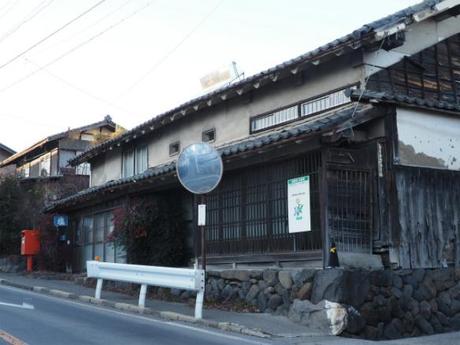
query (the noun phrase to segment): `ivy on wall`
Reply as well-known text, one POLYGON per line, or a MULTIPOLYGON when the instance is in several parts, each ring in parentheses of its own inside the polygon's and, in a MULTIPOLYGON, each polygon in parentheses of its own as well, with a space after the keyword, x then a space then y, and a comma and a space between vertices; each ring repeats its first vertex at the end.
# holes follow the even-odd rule
POLYGON ((22 222, 21 211, 21 205, 24 199, 23 193, 16 179, 9 177, 5 177, 0 180, 0 255, 6 255, 19 254, 20 248, 20 238, 19 229, 22 222))
POLYGON ((114 211, 114 228, 113 236, 118 244, 126 248, 128 263, 137 264, 178 267, 186 265, 189 256, 185 245, 186 239, 186 232, 182 206, 177 202, 178 198, 170 194, 157 194, 147 196, 131 198, 125 203, 123 207, 119 208, 114 211))

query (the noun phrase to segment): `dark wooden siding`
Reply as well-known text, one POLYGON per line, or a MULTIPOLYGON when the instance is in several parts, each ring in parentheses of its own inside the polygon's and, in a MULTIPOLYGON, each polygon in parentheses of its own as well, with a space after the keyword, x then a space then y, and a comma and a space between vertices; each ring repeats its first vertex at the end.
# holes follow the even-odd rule
POLYGON ((377 91, 384 91, 421 98, 460 104, 460 33, 437 44, 409 57, 404 58, 403 60, 371 76, 366 88, 377 91))
POLYGON ((400 265, 404 268, 429 267, 439 267, 446 263, 459 265, 460 261, 460 172, 446 171, 433 169, 406 167, 395 167, 395 178, 397 198, 398 203, 400 238, 394 240, 393 244, 399 259, 400 265))

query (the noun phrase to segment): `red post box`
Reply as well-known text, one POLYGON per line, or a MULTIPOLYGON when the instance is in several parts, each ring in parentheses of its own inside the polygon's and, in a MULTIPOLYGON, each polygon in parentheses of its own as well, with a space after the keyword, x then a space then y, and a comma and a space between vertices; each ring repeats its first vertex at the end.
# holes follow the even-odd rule
POLYGON ((37 255, 40 251, 40 234, 39 230, 21 230, 21 255, 27 256, 27 271, 31 273, 33 264, 32 257, 33 255, 37 255))

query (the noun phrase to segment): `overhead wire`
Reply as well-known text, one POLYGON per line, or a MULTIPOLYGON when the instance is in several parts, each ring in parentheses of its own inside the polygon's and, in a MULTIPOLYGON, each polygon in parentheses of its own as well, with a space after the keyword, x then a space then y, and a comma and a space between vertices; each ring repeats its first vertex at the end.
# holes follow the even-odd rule
POLYGON ((42 70, 54 64, 89 43, 116 27, 140 12, 150 6, 154 1, 150 1, 127 16, 124 17, 120 20, 109 26, 105 29, 92 36, 86 40, 73 47, 57 57, 21 78, 1 89, 0 88, 0 92, 4 92, 26 80, 42 70))
POLYGON ((38 15, 44 10, 51 5, 54 1, 55 0, 43 0, 39 5, 33 8, 33 9, 28 16, 19 23, 15 25, 15 26, 0 37, 0 43, 2 42, 9 37, 19 30, 22 26, 26 24, 38 15))
MULTIPOLYGON (((360 86, 361 91, 358 97, 352 113, 351 118, 354 118, 357 110, 359 106, 361 99, 364 94, 366 90, 367 84, 371 76, 370 72, 364 79, 363 83, 362 88, 360 86)), ((376 50, 376 55, 379 55, 380 52, 387 38, 388 37, 384 37, 381 42, 377 51, 376 50)))
POLYGON ((93 99, 111 106, 129 114, 133 112, 126 109, 115 104, 114 103, 103 98, 95 95, 80 87, 74 84, 43 67, 34 62, 25 56, 24 58, 25 61, 39 68, 40 70, 45 72, 52 77, 57 80, 69 87, 76 90, 81 93, 93 99))
POLYGON ((151 67, 144 73, 143 73, 141 77, 135 81, 127 88, 116 96, 117 99, 123 98, 128 94, 152 73, 161 65, 182 46, 206 21, 222 4, 226 0, 221 0, 218 4, 211 9, 183 38, 170 50, 162 57, 151 67))
POLYGON ((7 15, 14 7, 18 5, 20 1, 13 1, 15 0, 11 1, 1 8, 0 10, 3 10, 5 7, 6 9, 5 12, 1 13, 0 15, 0 19, 7 15), (8 5, 9 5, 11 6, 8 7, 8 5), (8 8, 6 8, 7 6, 8 8))
POLYGON ((0 65, 0 70, 12 63, 32 50, 52 37, 72 24, 92 11, 96 8, 103 4, 106 0, 100 0, 95 4, 90 7, 77 16, 49 34, 32 45, 6 62, 0 65))
POLYGON ((63 43, 69 43, 70 40, 75 37, 95 26, 97 25, 124 7, 129 3, 133 1, 134 0, 127 0, 119 6, 117 7, 113 10, 98 19, 81 30, 75 33, 63 38, 63 39, 56 42, 54 42, 49 45, 38 50, 39 53, 43 50, 49 50, 49 49, 60 45, 63 43))
POLYGON ((13 0, 9 0, 11 1, 7 1, 1 8, 0 6, 0 12, 4 10, 3 9, 7 7, 12 3, 15 1, 13 0))

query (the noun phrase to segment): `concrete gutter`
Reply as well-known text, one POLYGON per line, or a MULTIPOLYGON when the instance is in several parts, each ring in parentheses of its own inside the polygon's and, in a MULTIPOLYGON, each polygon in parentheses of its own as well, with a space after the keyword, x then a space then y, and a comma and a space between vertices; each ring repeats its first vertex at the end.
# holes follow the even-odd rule
POLYGON ((85 303, 116 309, 121 311, 139 314, 155 316, 165 320, 185 322, 236 333, 262 338, 271 338, 272 335, 255 328, 251 328, 230 322, 219 322, 207 319, 197 319, 191 316, 179 313, 167 311, 157 311, 147 307, 140 307, 136 305, 111 301, 102 299, 97 299, 93 297, 84 295, 79 295, 60 290, 37 286, 30 286, 9 281, 4 279, 0 279, 0 285, 7 286, 65 299, 68 299, 85 303))

